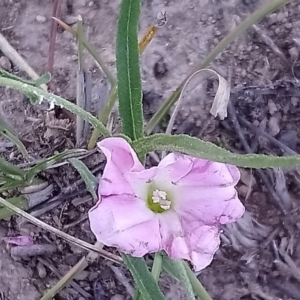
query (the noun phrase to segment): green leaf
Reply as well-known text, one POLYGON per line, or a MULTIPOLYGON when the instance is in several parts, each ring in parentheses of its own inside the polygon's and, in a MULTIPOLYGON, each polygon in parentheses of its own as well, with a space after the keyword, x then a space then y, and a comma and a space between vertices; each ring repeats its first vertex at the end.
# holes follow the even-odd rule
POLYGON ((51 74, 48 72, 45 73, 38 78, 37 80, 33 81, 34 84, 33 85, 37 87, 41 86, 41 85, 49 83, 51 80, 51 74))
POLYGON ((163 257, 163 261, 162 265, 163 269, 176 279, 177 279, 182 283, 186 290, 186 293, 187 299, 191 300, 195 300, 195 298, 192 286, 185 268, 185 263, 181 260, 171 260, 168 256, 164 255, 163 257))
POLYGON ((141 79, 140 73, 139 58, 138 35, 138 23, 140 11, 140 0, 122 0, 120 10, 117 33, 116 50, 116 60, 118 85, 119 107, 119 111, 122 122, 122 132, 133 140, 143 136, 142 96, 141 79))
POLYGON ((143 258, 135 258, 125 254, 121 253, 124 262, 127 266, 131 273, 139 291, 144 300, 163 300, 165 299, 163 295, 148 268, 143 258))
POLYGON ((95 191, 97 187, 98 183, 98 181, 94 175, 92 173, 82 161, 76 158, 73 158, 69 159, 70 162, 80 175, 82 179, 85 183, 88 191, 92 194, 93 198, 96 199, 98 198, 97 195, 95 191))
POLYGON ((27 183, 31 183, 34 177, 40 172, 48 168, 54 164, 57 163, 71 154, 73 154, 79 150, 74 149, 72 150, 66 150, 58 154, 52 156, 38 163, 33 167, 27 171, 26 176, 27 183))
POLYGON ((43 84, 50 82, 51 78, 51 74, 48 72, 42 75, 42 76, 35 80, 27 80, 19 77, 6 71, 1 68, 0 69, 0 77, 8 78, 11 79, 16 80, 20 82, 38 87, 43 84))
POLYGON ((10 163, 4 159, 5 158, 0 157, 0 171, 6 175, 12 175, 22 177, 25 175, 25 172, 19 168, 10 163))
POLYGON ((289 167, 300 164, 300 155, 278 157, 274 156, 255 154, 236 154, 219 147, 212 143, 200 140, 200 139, 186 135, 177 135, 155 134, 150 136, 133 141, 132 146, 139 155, 144 155, 149 152, 157 150, 179 152, 187 154, 196 157, 213 161, 232 164, 237 166, 249 168, 259 168, 282 167, 289 167))
MULTIPOLYGON (((24 197, 13 197, 15 198, 11 198, 7 199, 8 202, 14 205, 23 210, 29 209, 28 208, 28 202, 26 198, 24 197)), ((0 220, 8 218, 15 214, 15 212, 2 205, 0 205, 0 220)))
POLYGON ((75 114, 80 116, 84 120, 88 122, 95 128, 99 130, 104 137, 110 136, 111 134, 99 120, 92 115, 76 105, 60 97, 53 94, 47 92, 34 86, 20 82, 16 80, 10 79, 11 78, 0 77, 0 86, 6 86, 18 90, 27 96, 33 97, 40 102, 44 99, 51 103, 65 108, 75 114))
POLYGON ((23 155, 28 159, 28 154, 26 149, 22 142, 21 142, 17 136, 17 134, 9 124, 0 116, 0 134, 2 135, 14 143, 23 155))

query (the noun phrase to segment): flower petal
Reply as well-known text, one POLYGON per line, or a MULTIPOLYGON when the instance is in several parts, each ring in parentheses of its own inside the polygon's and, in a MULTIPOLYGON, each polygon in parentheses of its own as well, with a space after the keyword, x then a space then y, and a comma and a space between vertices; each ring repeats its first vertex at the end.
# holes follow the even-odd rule
POLYGON ((128 143, 122 138, 114 138, 107 138, 98 143, 98 147, 102 150, 107 159, 107 161, 101 180, 100 186, 102 195, 121 194, 126 193, 133 194, 132 188, 128 183, 127 176, 129 172, 145 170, 143 166, 139 160, 136 154, 128 143))
POLYGON ((214 253, 216 252, 220 244, 219 231, 218 227, 203 225, 202 226, 196 221, 187 221, 181 218, 174 212, 169 211, 160 215, 160 230, 162 238, 162 247, 169 257, 175 259, 186 259, 192 262, 196 271, 202 270, 210 264, 213 258, 214 253))
POLYGON ((174 210, 181 216, 192 221, 197 219, 199 223, 218 226, 220 225, 234 222, 244 214, 245 208, 238 198, 236 190, 232 187, 221 188, 219 187, 215 188, 181 187, 175 194, 173 198, 174 206, 174 210))
POLYGON ((98 189, 100 199, 103 196, 128 194, 135 195, 142 199, 146 200, 147 196, 148 183, 154 177, 157 171, 156 167, 149 169, 145 169, 138 159, 136 154, 129 144, 123 138, 106 138, 97 144, 107 158, 107 162, 98 189))
POLYGON ((133 256, 140 257, 149 252, 154 252, 159 251, 160 239, 159 228, 159 224, 155 214, 148 208, 143 200, 130 195, 114 195, 109 197, 104 197, 95 207, 90 210, 89 215, 91 229, 98 241, 108 246, 113 246, 126 253, 132 254, 133 256))

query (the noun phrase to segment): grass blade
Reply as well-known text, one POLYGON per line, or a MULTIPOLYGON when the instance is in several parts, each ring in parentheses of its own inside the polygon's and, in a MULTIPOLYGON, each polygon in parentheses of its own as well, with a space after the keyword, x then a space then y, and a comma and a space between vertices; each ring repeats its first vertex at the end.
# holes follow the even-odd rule
POLYGON ((30 183, 37 174, 42 171, 46 169, 60 161, 69 155, 74 153, 79 150, 75 149, 71 149, 73 150, 66 150, 62 152, 52 156, 38 163, 29 170, 27 171, 26 178, 28 183, 30 183))
POLYGON ((116 61, 118 85, 119 111, 122 122, 122 132, 134 140, 143 136, 142 96, 141 79, 140 72, 139 57, 138 34, 138 23, 140 11, 140 0, 122 0, 121 5, 118 24, 116 48, 116 61))
POLYGON ((0 117, 0 134, 14 143, 26 159, 30 158, 28 156, 28 154, 26 148, 17 136, 17 134, 4 119, 0 117))
POLYGON ((213 161, 232 164, 237 166, 249 168, 260 168, 283 167, 289 167, 300 164, 300 155, 286 156, 280 157, 256 154, 236 154, 228 151, 212 143, 200 140, 200 139, 186 135, 177 135, 155 134, 132 142, 133 147, 139 155, 145 155, 149 152, 156 150, 168 151, 184 153, 196 157, 213 161))
POLYGON ((133 277, 139 291, 141 295, 144 300, 163 300, 165 299, 156 282, 154 278, 148 269, 148 268, 144 259, 140 258, 131 257, 130 255, 121 254, 124 261, 131 273, 133 277))
MULTIPOLYGON (((106 66, 104 62, 89 43, 90 42, 86 41, 82 36, 82 42, 84 46, 91 55, 93 57, 100 67, 100 68, 108 79, 112 87, 113 86, 115 85, 115 80, 113 76, 110 72, 106 66)), ((62 21, 54 17, 53 18, 54 20, 67 31, 77 38, 77 34, 78 35, 77 31, 62 21)))
MULTIPOLYGON (((164 254, 163 259, 163 267, 165 270, 167 272, 172 276, 177 279, 182 283, 186 290, 186 295, 188 300, 196 300, 193 290, 193 288, 189 279, 187 272, 185 268, 185 264, 183 261, 179 260, 172 260, 164 254)), ((204 298, 200 297, 201 300, 203 299, 204 300, 204 298)), ((211 298, 208 300, 212 300, 211 298)))
POLYGON ((23 177, 25 174, 25 172, 19 168, 10 163, 4 159, 5 158, 0 157, 0 171, 5 174, 7 175, 8 174, 15 176, 23 177))
POLYGON ((76 158, 71 158, 73 159, 69 159, 70 162, 73 166, 78 172, 85 183, 86 186, 88 191, 92 194, 93 198, 96 199, 98 198, 96 193, 95 191, 97 187, 98 183, 98 181, 94 175, 92 173, 82 161, 76 158))
POLYGON ((36 101, 37 98, 41 102, 44 98, 51 104, 60 106, 65 108, 70 111, 76 115, 79 115, 83 119, 90 123, 93 127, 98 129, 101 134, 106 137, 111 135, 110 133, 100 121, 92 115, 76 105, 60 97, 33 86, 19 82, 19 81, 4 77, 0 77, 0 86, 4 86, 15 89, 19 91, 29 97, 33 97, 36 101))

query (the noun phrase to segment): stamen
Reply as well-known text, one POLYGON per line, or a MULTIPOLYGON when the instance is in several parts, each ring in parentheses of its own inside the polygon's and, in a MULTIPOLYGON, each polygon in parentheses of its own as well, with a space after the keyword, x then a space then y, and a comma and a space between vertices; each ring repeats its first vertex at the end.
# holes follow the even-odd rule
POLYGON ((163 191, 157 189, 153 191, 152 197, 153 203, 157 203, 159 204, 161 208, 165 210, 170 209, 171 205, 171 201, 167 200, 167 193, 163 191))

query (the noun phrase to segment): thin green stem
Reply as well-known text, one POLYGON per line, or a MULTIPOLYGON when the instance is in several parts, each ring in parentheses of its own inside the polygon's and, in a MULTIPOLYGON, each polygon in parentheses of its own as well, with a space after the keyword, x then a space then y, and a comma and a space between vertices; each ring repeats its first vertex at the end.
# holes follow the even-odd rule
POLYGON ((195 294, 200 297, 201 300, 212 300, 212 299, 203 286, 196 276, 187 264, 188 263, 184 263, 184 266, 186 270, 187 275, 193 288, 195 294))
MULTIPOLYGON (((78 16, 77 27, 77 33, 78 55, 78 63, 77 80, 76 101, 77 106, 81 107, 81 108, 85 109, 86 104, 85 103, 85 99, 83 91, 84 71, 83 46, 82 37, 83 39, 82 24, 82 20, 81 16, 78 16)), ((84 123, 84 122, 80 116, 76 114, 76 144, 77 148, 80 145, 83 131, 84 123)))
MULTIPOLYGON (((114 86, 111 91, 107 102, 105 106, 98 116, 98 120, 102 122, 105 126, 106 125, 110 114, 116 101, 118 98, 118 93, 117 86, 114 86)), ((94 148, 99 137, 101 133, 98 129, 94 129, 94 131, 93 131, 88 144, 88 149, 90 150, 94 148)))
POLYGON ((160 252, 156 252, 155 255, 153 264, 151 272, 156 282, 158 281, 161 272, 162 266, 162 256, 160 252))
POLYGON ((82 71, 83 71, 83 33, 82 24, 82 20, 81 16, 78 17, 77 26, 77 34, 78 52, 78 62, 79 70, 82 71))
MULTIPOLYGON (((82 42, 84 46, 87 50, 92 56, 98 64, 99 66, 102 70, 105 75, 108 79, 112 87, 113 86, 115 85, 115 79, 111 73, 105 65, 104 61, 101 58, 94 49, 89 43, 89 42, 82 38, 82 42)), ((72 28, 62 21, 58 19, 53 17, 65 30, 69 32, 70 32, 76 39, 78 34, 77 31, 72 28)))

